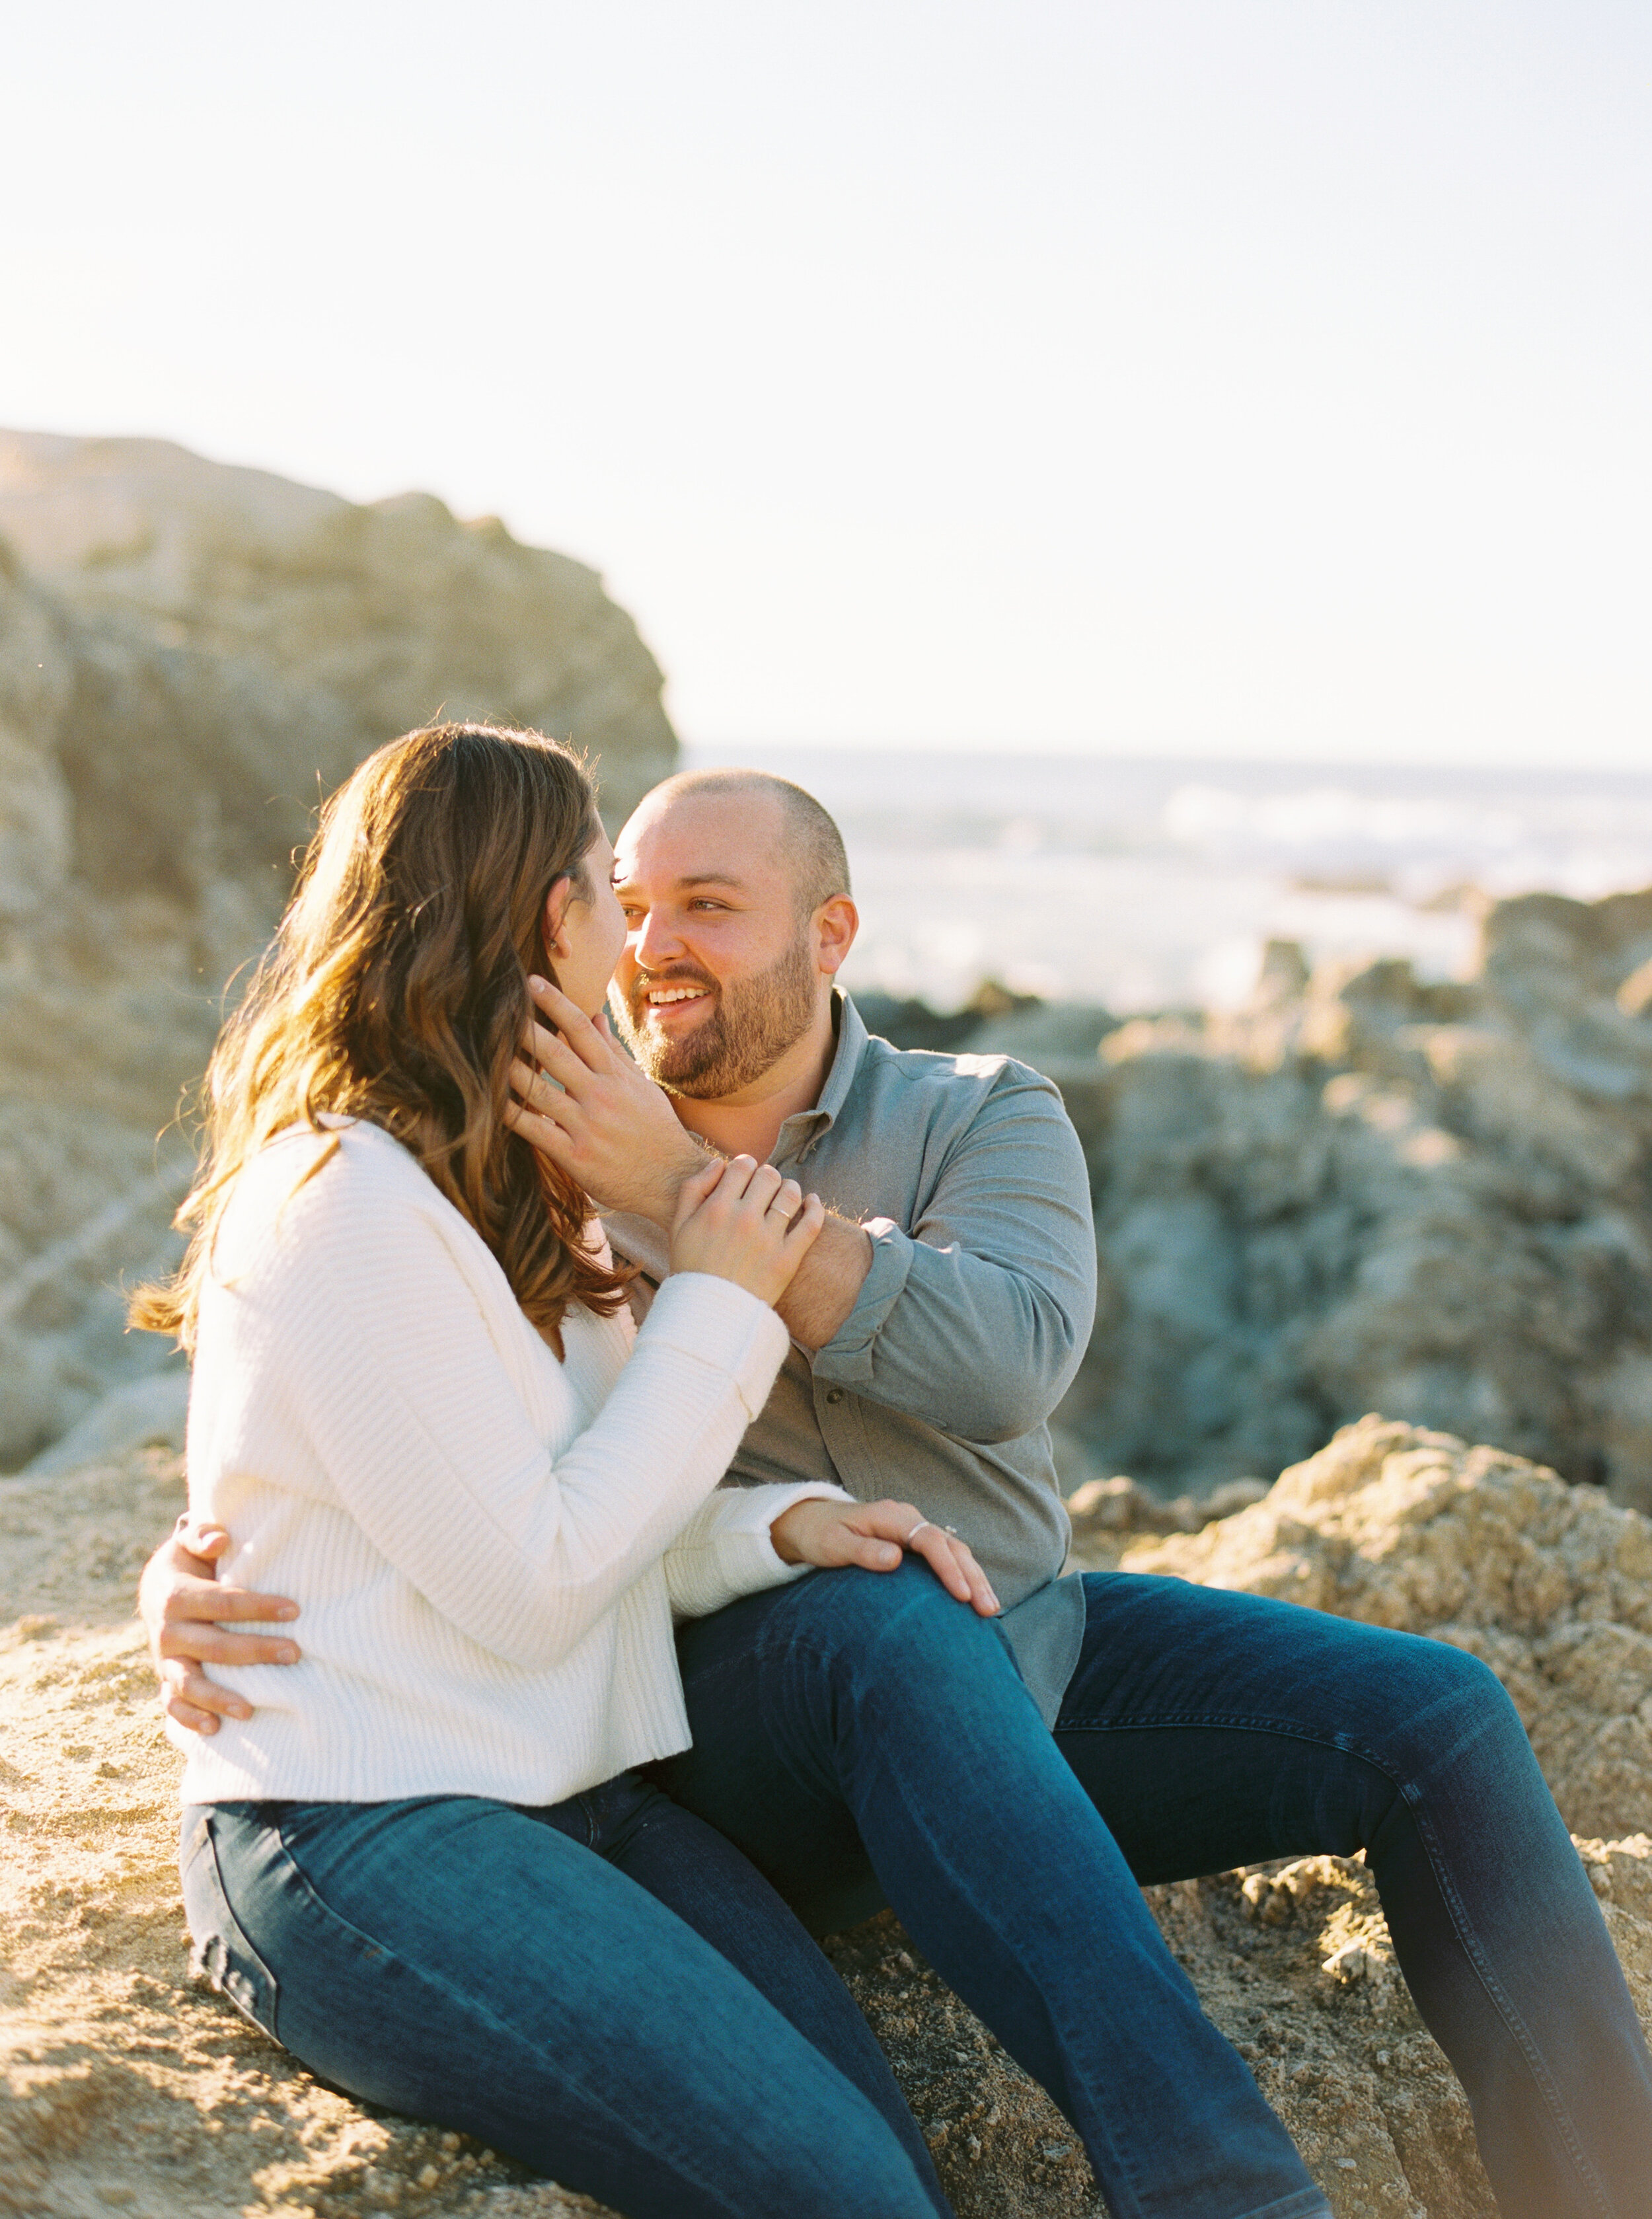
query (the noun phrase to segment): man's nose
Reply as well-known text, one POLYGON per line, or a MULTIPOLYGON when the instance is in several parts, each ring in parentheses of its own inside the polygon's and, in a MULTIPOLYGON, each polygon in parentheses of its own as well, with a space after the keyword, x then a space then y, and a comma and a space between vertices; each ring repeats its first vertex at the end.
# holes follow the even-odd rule
POLYGON ((656 971, 673 960, 680 960, 684 949, 680 935, 669 916, 650 908, 633 936, 632 950, 636 961, 645 968, 656 971))

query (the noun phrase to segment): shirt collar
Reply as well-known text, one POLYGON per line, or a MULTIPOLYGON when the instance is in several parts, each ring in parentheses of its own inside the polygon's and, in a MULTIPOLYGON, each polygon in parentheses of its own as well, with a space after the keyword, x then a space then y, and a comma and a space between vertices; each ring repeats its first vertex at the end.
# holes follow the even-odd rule
POLYGON ((851 1091, 868 1042, 868 1033, 852 1000, 835 986, 832 991, 832 1005, 836 1039, 835 1054, 817 1102, 811 1110, 794 1113, 783 1122, 773 1156, 802 1153, 832 1127, 851 1091))

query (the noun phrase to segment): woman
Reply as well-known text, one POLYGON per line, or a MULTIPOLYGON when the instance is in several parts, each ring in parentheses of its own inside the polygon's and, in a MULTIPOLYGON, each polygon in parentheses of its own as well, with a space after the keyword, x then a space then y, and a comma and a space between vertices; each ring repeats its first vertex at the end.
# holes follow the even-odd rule
MULTIPOLYGON (((820 1486, 715 1490, 787 1346, 773 1308, 820 1228, 821 1205, 748 1158, 711 1164, 686 1184, 672 1235, 672 1275, 640 1332, 581 1197, 506 1128, 509 1068, 529 1019, 527 976, 547 967, 583 1010, 598 1010, 624 934, 590 783, 571 755, 532 734, 450 726, 410 734, 365 762, 327 807, 293 904, 211 1066, 206 1166, 184 1211, 194 1237, 177 1280, 139 1296, 135 1321, 176 1333, 195 1353, 189 1442, 192 1514, 233 1526, 236 1567, 303 1597, 304 1661, 235 1675, 243 1712, 210 1741, 184 1735, 183 1895, 201 1961, 238 2005, 318 2073, 369 2100, 462 2129, 643 2219, 653 2215, 858 2212, 920 2219, 947 2210, 922 2141, 856 2009, 803 1930, 736 1851, 632 1772, 687 1743, 671 1614, 706 1612, 828 1560, 900 1561, 848 1497, 820 1486)), ((967 1552, 922 1538, 959 1600, 988 1607, 967 1552)))

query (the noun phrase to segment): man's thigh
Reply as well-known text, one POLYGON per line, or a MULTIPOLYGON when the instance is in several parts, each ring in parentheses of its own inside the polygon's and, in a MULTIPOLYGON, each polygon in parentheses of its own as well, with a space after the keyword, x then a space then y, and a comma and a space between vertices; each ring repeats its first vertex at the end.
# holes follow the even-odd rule
POLYGON ((815 1934, 839 1930, 884 1907, 854 1819, 842 1799, 824 1785, 823 1766, 804 1780, 766 1725, 763 1678, 776 1650, 795 1637, 802 1589, 812 1589, 808 1616, 815 1633, 830 1616, 831 1582, 873 1576, 849 1569, 814 1572, 804 1582, 748 1596, 678 1631, 678 1654, 692 1742, 692 1749, 647 1769, 672 1798, 736 1843, 815 1934))
MULTIPOLYGON (((1087 1632, 1056 1727, 1056 1742, 1142 1881, 1183 1877, 1289 1854, 1352 1851, 1369 1838, 1394 1792, 1393 1769, 1404 1725, 1426 1713, 1437 1682, 1474 1664, 1444 1646, 1272 1601, 1146 1575, 1085 1575, 1087 1632)), ((817 1764, 803 1771, 766 1727, 765 1679, 792 1639, 854 1638, 857 1612, 834 1612, 840 1583, 875 1578, 850 1568, 748 1597, 680 1631, 679 1654, 694 1747, 652 1769, 668 1793, 736 1843, 816 1933, 867 1915, 882 1904, 852 1817, 817 1764)))
POLYGON ((1301 1606, 1157 1576, 1124 1573, 1085 1575, 1086 1630, 1080 1658, 1055 1725, 1058 1744, 1143 1882, 1186 1877, 1290 1854, 1352 1853, 1369 1840, 1404 1781, 1417 1781, 1432 1767, 1464 1708, 1477 1704, 1485 1668, 1445 1644, 1334 1617, 1301 1606))

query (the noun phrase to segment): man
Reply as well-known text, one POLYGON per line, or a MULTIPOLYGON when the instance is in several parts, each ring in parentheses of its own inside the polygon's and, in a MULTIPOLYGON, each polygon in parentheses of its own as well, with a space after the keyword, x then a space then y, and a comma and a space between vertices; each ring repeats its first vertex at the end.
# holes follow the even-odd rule
MULTIPOLYGON (((758 774, 713 772, 670 780, 645 800, 619 837, 615 884, 630 929, 614 999, 636 1065, 547 987, 531 1061, 519 1066, 517 1128, 599 1201, 617 1248, 656 1274, 674 1192, 706 1147, 768 1159, 829 1203, 828 1226, 781 1308, 795 1346, 768 1405, 742 1445, 735 1480, 830 1476, 867 1501, 897 1493, 971 1547, 1004 1607, 998 1624, 1037 1706, 984 1706, 978 1728, 950 1687, 944 1714, 960 1745, 922 1753, 971 1783, 997 1782, 998 1822, 1022 1829, 1029 1874, 1070 1819, 1050 1770, 1053 1743, 1120 1852, 1103 1923, 1123 1967, 1094 2001, 1133 2141, 1105 2185, 1116 2209, 1194 2212, 1194 2197, 1124 2200, 1133 2167, 1167 2179, 1203 2134, 1212 2150, 1186 2175, 1220 2219, 1294 2219, 1322 2208, 1303 2176, 1259 2154, 1241 2192, 1237 2110, 1212 2123, 1202 2079, 1222 2072, 1184 2017, 1188 2073, 1165 2057, 1151 2090, 1126 2083, 1173 2001, 1174 1971, 1133 1886, 1291 1854, 1367 1852, 1410 1986, 1469 2089, 1487 2167, 1506 2214, 1646 2216, 1652 2172, 1652 2068, 1596 1904, 1506 1698, 1485 1668, 1451 1649, 1270 1601, 1132 1576, 1059 1578, 1066 1537, 1045 1422, 1078 1364, 1091 1322, 1095 1259, 1082 1152, 1048 1082, 1004 1059, 907 1055, 871 1039, 834 984, 857 924, 840 838, 810 797, 758 774), (669 1091, 674 1122, 637 1066, 669 1091)), ((695 1746, 658 1768, 668 1792, 727 1833, 821 1930, 869 1907, 867 1848, 910 1925, 967 1998, 972 1967, 1007 1945, 1001 1908, 902 1899, 895 1881, 923 1722, 879 1711, 880 1667, 910 1636, 913 1569, 869 1580, 846 1567, 747 1601, 683 1629, 679 1648, 695 1746)), ((175 1716, 208 1729, 233 1702, 196 1665, 270 1659, 270 1638, 227 1631, 235 1619, 270 1621, 271 1602, 225 1593, 174 1543, 146 1573, 144 1599, 175 1716)), ((1034 1999, 1014 2048, 1060 2096, 1064 2034, 1039 2026, 1034 1999)), ((1017 1952, 1036 1923, 1036 1886, 1013 1906, 1017 1952)), ((855 1562, 882 1573, 895 1552, 868 1533, 855 1562)))

